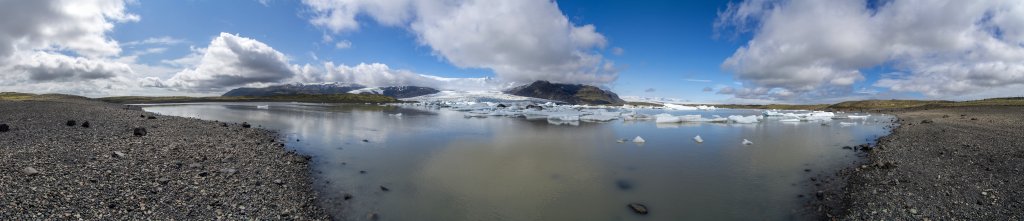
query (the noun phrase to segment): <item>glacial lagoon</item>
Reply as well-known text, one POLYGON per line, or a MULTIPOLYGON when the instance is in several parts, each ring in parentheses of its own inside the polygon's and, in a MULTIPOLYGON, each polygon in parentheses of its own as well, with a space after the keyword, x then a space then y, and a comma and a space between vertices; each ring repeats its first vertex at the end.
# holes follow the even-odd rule
MULTIPOLYGON (((323 196, 337 200, 324 205, 331 213, 352 220, 363 220, 370 213, 378 213, 380 220, 781 220, 805 219, 803 205, 814 195, 815 187, 808 179, 854 165, 860 153, 842 147, 871 142, 889 132, 891 116, 872 116, 861 119, 841 119, 818 122, 785 122, 770 117, 752 124, 702 122, 660 124, 653 121, 614 121, 556 125, 544 120, 507 117, 466 118, 466 113, 442 108, 345 104, 337 105, 290 103, 198 103, 184 104, 145 105, 142 109, 160 114, 239 123, 247 122, 255 126, 279 131, 287 142, 287 148, 313 156, 311 165, 316 187, 323 196), (626 206, 630 203, 642 203, 651 211, 646 216, 637 215, 626 206), (340 200, 342 194, 351 194, 352 200, 340 200), (638 135, 647 142, 631 142, 638 135), (692 138, 701 135, 702 144, 692 138), (745 138, 753 144, 742 144, 745 138)), ((644 109, 635 112, 651 115, 666 113, 677 115, 761 115, 761 111, 728 109, 683 111, 644 109)))

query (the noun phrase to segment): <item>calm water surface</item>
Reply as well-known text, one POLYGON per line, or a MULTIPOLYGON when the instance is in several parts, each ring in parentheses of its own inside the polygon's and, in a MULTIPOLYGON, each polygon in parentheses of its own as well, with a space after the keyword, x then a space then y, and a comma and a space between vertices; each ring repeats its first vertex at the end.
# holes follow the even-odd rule
MULTIPOLYGON (((370 211, 380 214, 380 220, 780 220, 804 219, 799 212, 807 199, 796 196, 814 191, 807 179, 812 176, 831 173, 856 161, 856 153, 840 147, 868 142, 886 134, 889 116, 874 116, 866 120, 834 120, 827 127, 819 123, 785 123, 769 119, 757 124, 657 124, 652 121, 629 122, 583 123, 577 126, 549 124, 545 121, 500 117, 466 119, 461 112, 454 111, 369 105, 331 105, 284 103, 205 103, 144 106, 145 110, 162 114, 232 122, 246 122, 279 131, 288 137, 288 148, 314 156, 312 165, 318 189, 328 197, 338 197, 342 193, 350 193, 355 197, 347 203, 326 203, 331 213, 362 221, 370 211), (644 203, 651 211, 647 216, 634 215, 625 205, 632 202, 644 203), (620 143, 615 140, 637 136, 647 139, 645 144, 620 143), (840 126, 838 122, 857 122, 857 126, 840 126), (691 138, 701 135, 705 143, 695 143, 691 138), (752 140, 754 145, 741 145, 742 138, 752 140), (271 105, 267 110, 255 108, 264 104, 271 105), (382 184, 391 190, 381 191, 382 184)), ((753 110, 718 110, 714 111, 676 111, 671 114, 734 115, 760 114, 753 110)), ((663 111, 641 111, 652 115, 663 111)))

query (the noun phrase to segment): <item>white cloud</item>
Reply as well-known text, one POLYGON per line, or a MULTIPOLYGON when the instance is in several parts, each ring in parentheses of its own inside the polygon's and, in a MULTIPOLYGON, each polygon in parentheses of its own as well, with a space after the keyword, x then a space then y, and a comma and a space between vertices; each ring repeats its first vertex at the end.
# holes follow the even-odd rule
POLYGON ((338 49, 347 49, 352 47, 352 43, 350 41, 346 40, 341 40, 336 43, 335 46, 338 49))
POLYGON ((869 7, 866 1, 829 1, 793 0, 789 1, 749 1, 730 5, 726 11, 719 13, 716 28, 732 27, 740 32, 753 31, 753 38, 722 63, 722 67, 736 74, 737 78, 745 82, 752 95, 779 97, 770 93, 779 89, 793 93, 788 97, 842 96, 853 92, 852 85, 865 79, 861 70, 881 66, 890 66, 905 74, 891 75, 876 82, 875 86, 901 92, 918 92, 935 97, 947 97, 1024 84, 1024 37, 1024 2, 1015 0, 989 1, 920 0, 880 1, 877 6, 869 7))
POLYGON ((116 88, 130 76, 135 74, 131 67, 115 57, 121 53, 121 48, 117 41, 109 38, 106 34, 111 31, 116 23, 139 21, 139 16, 125 12, 125 0, 55 0, 21 1, 0 0, 0 43, 0 84, 6 90, 47 93, 58 92, 66 92, 76 94, 96 94, 116 88))
POLYGON ((508 86, 487 78, 446 78, 415 73, 411 71, 391 69, 388 65, 377 63, 363 63, 353 66, 340 64, 336 65, 332 62, 324 62, 321 66, 305 65, 301 68, 297 77, 289 81, 300 83, 339 82, 355 83, 373 87, 382 86, 420 86, 452 90, 489 90, 502 89, 508 86))
MULTIPOLYGON (((206 49, 200 50, 203 54, 194 68, 188 68, 179 72, 166 81, 160 84, 149 84, 149 86, 159 86, 196 91, 220 91, 230 87, 242 86, 257 83, 276 83, 294 76, 297 68, 289 64, 286 56, 263 43, 252 39, 222 32, 218 37, 214 38, 206 49)), ((199 57, 194 55, 185 58, 199 57)))
POLYGON ((570 22, 561 12, 555 2, 547 0, 498 1, 458 0, 440 3, 431 1, 407 0, 357 0, 353 1, 333 0, 304 0, 314 14, 310 21, 314 25, 339 33, 359 30, 358 15, 366 15, 381 24, 407 28, 414 33, 421 44, 431 47, 434 53, 456 66, 464 68, 484 68, 493 70, 500 79, 511 81, 549 80, 558 82, 604 84, 614 81, 617 77, 617 70, 596 51, 608 45, 605 37, 596 31, 596 27, 592 25, 577 25, 570 22))

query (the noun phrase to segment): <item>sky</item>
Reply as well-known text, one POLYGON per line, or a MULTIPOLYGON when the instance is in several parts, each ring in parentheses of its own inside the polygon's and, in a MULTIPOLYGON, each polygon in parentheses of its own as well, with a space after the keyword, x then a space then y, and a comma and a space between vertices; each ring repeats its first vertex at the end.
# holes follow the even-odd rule
POLYGON ((212 96, 237 87, 257 87, 289 83, 347 82, 375 86, 415 85, 451 90, 498 90, 539 80, 596 85, 626 96, 673 98, 696 103, 823 103, 867 99, 934 99, 963 100, 1024 95, 1024 1, 1008 0, 965 1, 951 0, 747 0, 725 1, 527 0, 226 0, 149 1, 143 0, 0 0, 0 69, 0 91, 73 94, 94 97, 133 95, 167 95, 212 96))

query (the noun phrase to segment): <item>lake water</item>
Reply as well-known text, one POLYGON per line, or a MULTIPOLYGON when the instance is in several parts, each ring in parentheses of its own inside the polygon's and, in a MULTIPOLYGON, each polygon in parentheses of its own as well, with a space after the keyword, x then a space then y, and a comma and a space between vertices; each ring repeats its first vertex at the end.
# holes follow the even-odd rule
MULTIPOLYGON (((873 116, 865 120, 834 120, 827 126, 817 123, 789 123, 768 119, 756 124, 693 123, 664 125, 649 121, 630 122, 582 123, 577 126, 548 124, 545 120, 533 121, 522 118, 493 117, 466 119, 460 111, 369 105, 332 105, 285 103, 205 103, 143 106, 145 110, 161 114, 233 122, 246 122, 279 131, 288 138, 288 148, 313 156, 313 172, 318 190, 330 199, 349 192, 354 198, 343 203, 327 202, 324 206, 333 214, 361 221, 371 212, 379 214, 380 220, 782 220, 805 219, 800 211, 815 190, 808 180, 812 176, 831 173, 856 161, 857 153, 840 147, 868 142, 887 134, 888 116, 873 116), (633 202, 646 204, 651 213, 645 216, 635 215, 626 205, 633 202), (642 136, 648 142, 641 144, 616 140, 642 136), (695 135, 703 136, 703 144, 692 141, 695 135), (856 126, 840 126, 839 122, 857 122, 856 126), (743 138, 752 141, 752 145, 741 145, 743 138), (261 104, 270 104, 270 109, 257 109, 261 104)), ((760 111, 719 109, 714 111, 673 111, 672 114, 733 115, 754 115, 760 111)), ((647 110, 641 112, 652 114, 665 111, 647 110)))

